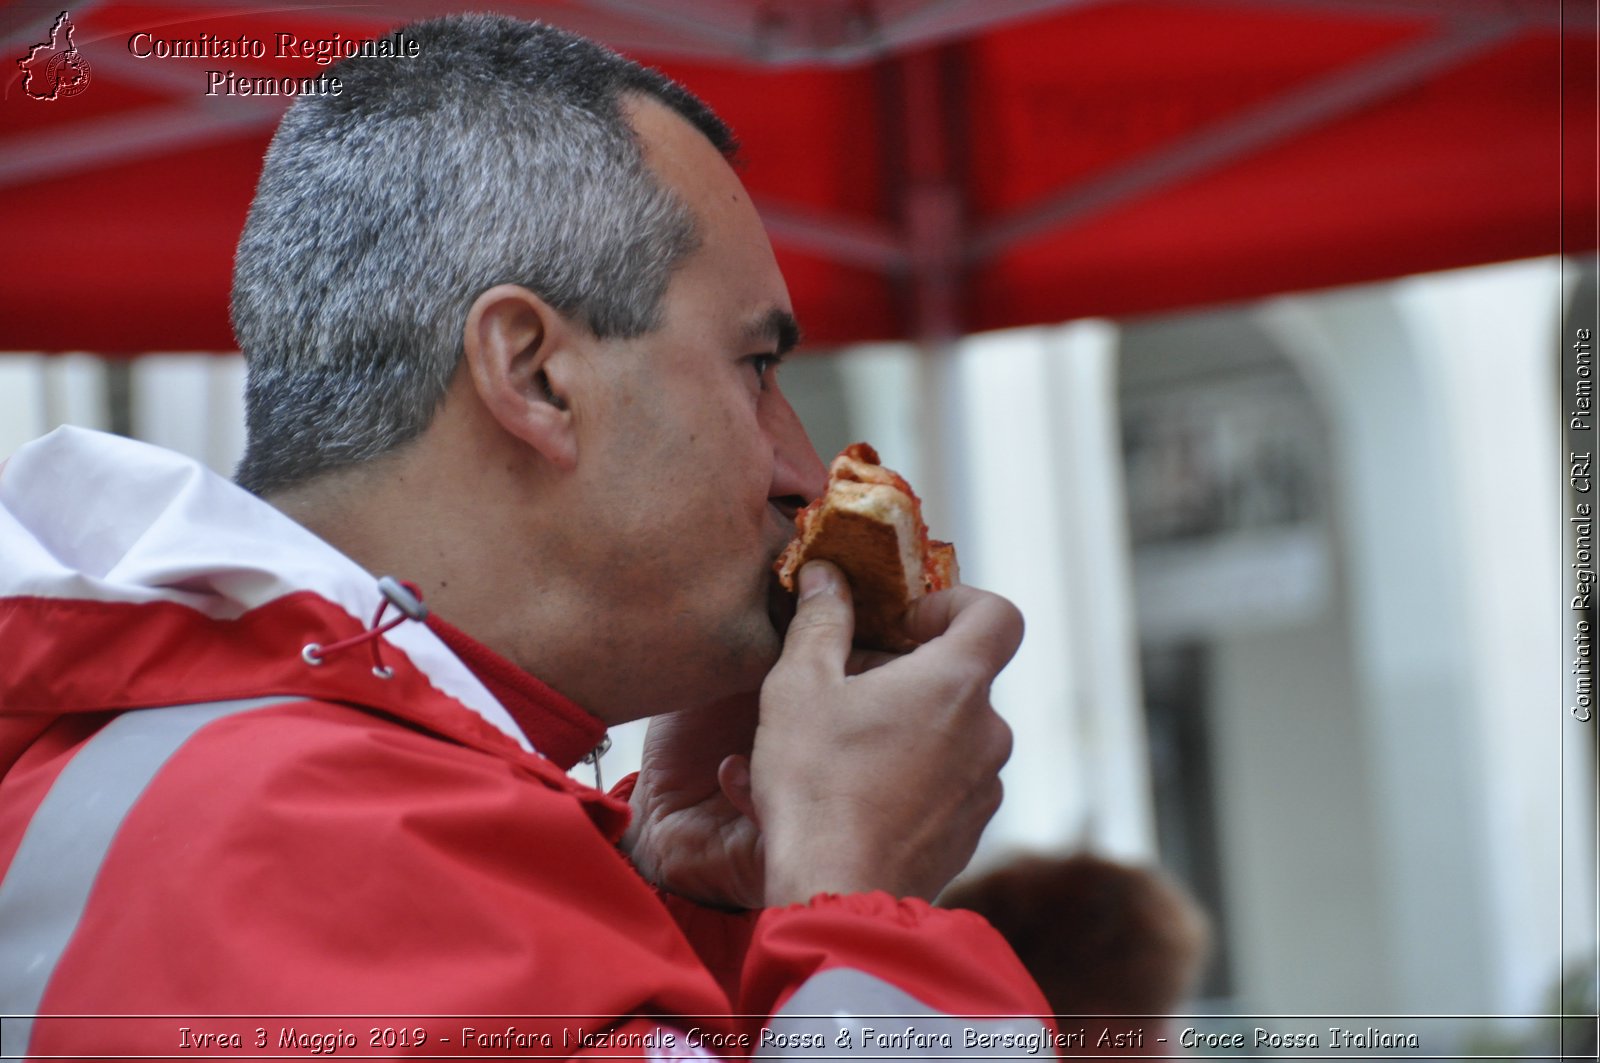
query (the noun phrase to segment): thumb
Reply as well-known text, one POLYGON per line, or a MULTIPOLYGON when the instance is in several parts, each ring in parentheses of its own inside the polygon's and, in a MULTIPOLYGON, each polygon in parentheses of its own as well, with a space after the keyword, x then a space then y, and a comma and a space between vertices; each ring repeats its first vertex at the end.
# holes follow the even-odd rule
POLYGON ((782 657, 789 661, 804 659, 815 663, 832 665, 841 673, 850 651, 854 632, 854 617, 850 589, 841 571, 829 561, 810 561, 799 572, 799 596, 795 615, 787 630, 782 657))
POLYGON ((724 795, 740 814, 759 826, 752 790, 749 758, 741 754, 733 754, 724 759, 719 766, 717 776, 719 787, 724 795))

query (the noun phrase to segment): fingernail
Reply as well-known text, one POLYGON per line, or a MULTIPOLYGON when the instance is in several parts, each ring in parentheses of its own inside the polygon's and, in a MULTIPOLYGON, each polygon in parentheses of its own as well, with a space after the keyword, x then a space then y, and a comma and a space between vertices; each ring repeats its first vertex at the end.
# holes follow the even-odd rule
POLYGON ((799 601, 804 601, 818 594, 825 593, 834 594, 837 589, 837 579, 836 570, 829 564, 812 562, 805 565, 799 573, 799 601))

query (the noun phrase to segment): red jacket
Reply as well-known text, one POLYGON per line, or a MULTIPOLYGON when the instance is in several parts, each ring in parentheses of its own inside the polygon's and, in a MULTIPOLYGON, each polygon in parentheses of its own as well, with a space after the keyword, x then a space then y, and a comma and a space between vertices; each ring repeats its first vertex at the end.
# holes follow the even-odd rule
POLYGON ((1008 948, 979 917, 876 894, 816 897, 807 905, 730 916, 658 894, 615 847, 629 815, 625 802, 577 783, 565 771, 601 737, 596 721, 535 680, 498 680, 456 632, 407 621, 375 641, 304 655, 367 631, 382 597, 372 576, 267 505, 183 458, 126 440, 65 428, 19 451, 0 471, 0 1013, 41 1016, 3 1022, 4 1054, 70 1055, 577 1055, 683 1056, 856 1050, 865 1055, 941 1055, 947 1038, 972 1055, 1036 1051, 1047 1006, 1008 948))

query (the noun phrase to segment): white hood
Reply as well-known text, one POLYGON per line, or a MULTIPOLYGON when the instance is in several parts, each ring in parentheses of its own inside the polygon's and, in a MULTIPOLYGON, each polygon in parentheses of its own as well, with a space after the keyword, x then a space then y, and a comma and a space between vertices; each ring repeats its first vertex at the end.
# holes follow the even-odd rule
MULTIPOLYGON (((75 427, 63 427, 23 447, 0 466, 0 597, 24 596, 129 603, 164 601, 186 606, 215 619, 232 619, 285 595, 309 590, 338 605, 366 626, 383 599, 374 576, 274 508, 191 459, 148 444, 75 427)), ((408 656, 437 689, 465 705, 527 749, 532 747, 506 711, 449 649, 422 624, 404 623, 386 633, 385 640, 408 656)))

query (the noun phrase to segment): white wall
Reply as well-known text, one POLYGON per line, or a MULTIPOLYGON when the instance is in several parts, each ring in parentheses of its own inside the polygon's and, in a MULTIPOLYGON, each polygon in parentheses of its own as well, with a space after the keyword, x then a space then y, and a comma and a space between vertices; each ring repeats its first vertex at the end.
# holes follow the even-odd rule
POLYGON ((9 454, 24 443, 62 424, 74 424, 87 427, 104 428, 108 419, 103 362, 95 356, 84 354, 43 355, 20 353, 0 353, 0 459, 9 454))
POLYGON ((0 458, 24 443, 66 423, 104 430, 111 428, 109 389, 111 376, 118 366, 127 368, 132 435, 200 459, 222 475, 230 475, 244 447, 243 360, 236 354, 177 353, 145 355, 129 363, 110 363, 88 354, 45 355, 0 353, 0 458))
POLYGON ((1557 289, 1549 262, 1446 275, 1397 287, 1372 287, 1273 302, 1260 316, 1318 387, 1334 422, 1334 454, 1354 639, 1355 676, 1379 832, 1377 859, 1385 896, 1382 927, 1397 1009, 1418 1012, 1517 1012, 1537 1009, 1556 971, 1561 949, 1555 914, 1560 854, 1559 689, 1550 663, 1559 659, 1558 512, 1553 371, 1557 289))
POLYGON ((1382 810, 1369 784, 1359 694, 1350 676, 1347 619, 1335 605, 1316 618, 1277 629, 1236 631, 1214 641, 1211 683, 1213 747, 1236 998, 1240 1010, 1270 1014, 1323 1013, 1386 1013, 1395 1009, 1394 948, 1384 911, 1388 885, 1376 854, 1382 810))
MULTIPOLYGON (((1411 332, 1428 379, 1435 382, 1451 462, 1440 473, 1453 504, 1449 512, 1460 539, 1461 579, 1470 590, 1464 621, 1467 656, 1471 663, 1470 712, 1464 721, 1482 752, 1482 833, 1485 841, 1494 1000, 1502 1006, 1533 1009, 1543 1002, 1564 945, 1559 924, 1563 731, 1586 730, 1564 712, 1559 672, 1550 666, 1561 659, 1563 602, 1560 560, 1550 547, 1560 541, 1563 474, 1556 357, 1562 300, 1557 263, 1545 260, 1412 279, 1395 287, 1396 302, 1411 332)), ((1586 941, 1593 950, 1596 929, 1591 908, 1588 920, 1578 919, 1564 929, 1568 947, 1586 941)))
POLYGON ((966 339, 959 349, 958 386, 968 443, 962 503, 967 534, 960 543, 964 581, 1004 595, 1020 606, 1028 625, 1023 647, 994 686, 994 702, 1014 728, 1017 744, 1004 778, 1008 800, 985 837, 985 857, 1014 848, 1062 849, 1078 843, 1111 855, 1140 860, 1154 856, 1154 836, 1132 614, 1115 389, 1116 328, 1104 322, 1081 322, 1064 328, 1023 330, 966 339))

